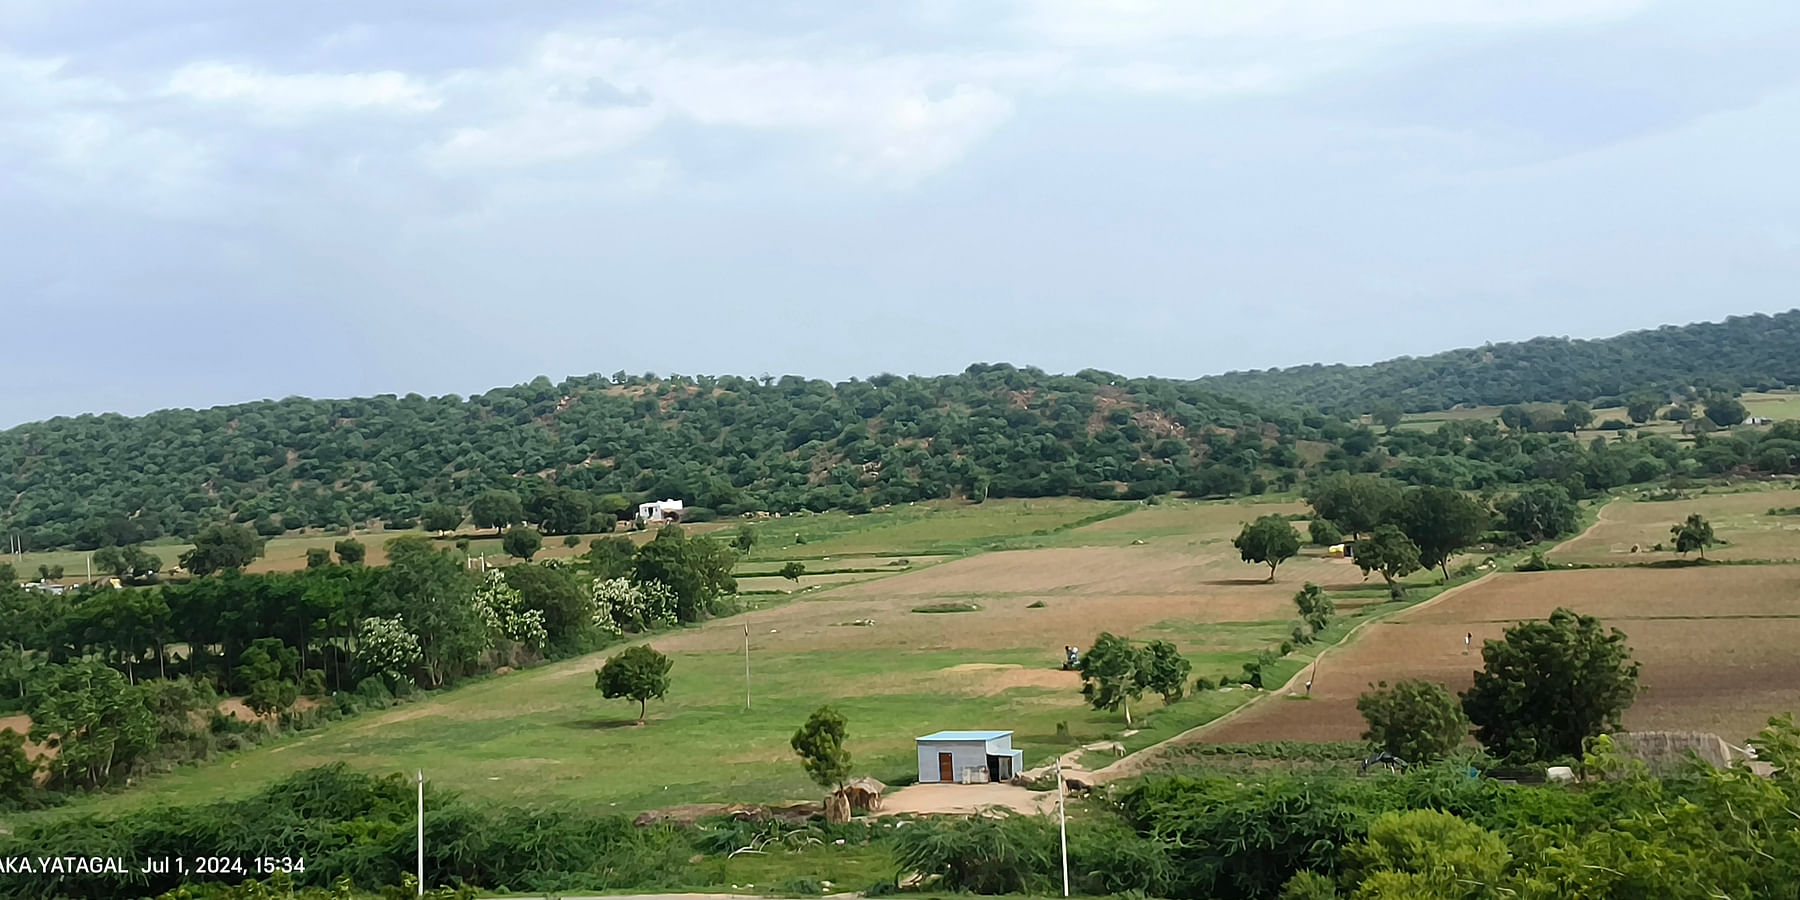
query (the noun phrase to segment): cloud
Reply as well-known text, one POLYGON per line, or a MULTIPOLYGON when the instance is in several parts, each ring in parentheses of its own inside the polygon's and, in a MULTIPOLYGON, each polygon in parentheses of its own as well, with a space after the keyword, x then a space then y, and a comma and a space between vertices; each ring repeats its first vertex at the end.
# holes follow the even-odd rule
POLYGON ((333 74, 318 73, 272 74, 253 67, 215 62, 201 62, 182 66, 171 75, 162 93, 206 104, 236 105, 278 119, 292 119, 323 113, 374 109, 407 113, 429 112, 442 104, 431 88, 400 72, 385 71, 333 74))
POLYGON ((1237 0, 1017 0, 1013 24, 1024 34, 1061 45, 1129 47, 1189 39, 1264 39, 1297 40, 1337 39, 1388 30, 1428 28, 1501 28, 1598 21, 1631 15, 1647 6, 1647 0, 1260 0, 1254 3, 1237 0))
POLYGON ((891 54, 816 54, 801 48, 747 52, 675 41, 651 41, 557 33, 544 39, 524 64, 502 72, 469 71, 454 78, 456 91, 491 109, 517 111, 498 120, 458 131, 438 149, 437 160, 446 165, 524 166, 617 150, 676 120, 705 127, 738 129, 802 141, 816 157, 854 179, 906 184, 950 166, 1012 114, 1013 104, 1001 87, 988 83, 1030 66, 979 59, 891 54))

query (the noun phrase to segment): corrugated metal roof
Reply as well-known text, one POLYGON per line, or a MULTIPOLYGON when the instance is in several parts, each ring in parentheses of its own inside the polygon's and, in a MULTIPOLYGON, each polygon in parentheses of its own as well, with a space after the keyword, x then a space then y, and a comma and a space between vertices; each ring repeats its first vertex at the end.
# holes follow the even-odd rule
POLYGON ((1013 731, 940 731, 935 733, 917 738, 919 742, 932 741, 986 741, 1012 735, 1013 731))

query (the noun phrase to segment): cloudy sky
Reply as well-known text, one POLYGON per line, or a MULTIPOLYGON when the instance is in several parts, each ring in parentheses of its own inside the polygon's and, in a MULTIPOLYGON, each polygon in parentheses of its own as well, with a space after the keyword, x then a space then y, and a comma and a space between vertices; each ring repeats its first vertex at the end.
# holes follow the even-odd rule
POLYGON ((0 300, 6 339, 0 425, 100 409, 132 412, 298 394, 470 393, 546 375, 615 371, 793 373, 824 377, 957 371, 974 360, 1179 376, 1318 361, 1357 362, 1540 334, 1586 336, 1800 305, 1800 5, 1787 0, 1170 0, 770 0, 754 3, 689 0, 326 0, 281 4, 217 0, 0 0, 0 300))

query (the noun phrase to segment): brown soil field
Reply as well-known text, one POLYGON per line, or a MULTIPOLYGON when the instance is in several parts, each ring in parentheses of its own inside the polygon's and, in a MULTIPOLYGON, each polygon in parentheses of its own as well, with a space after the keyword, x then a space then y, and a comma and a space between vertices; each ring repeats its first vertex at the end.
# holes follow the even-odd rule
POLYGON ((1684 501, 1614 501, 1601 509, 1597 523, 1579 537, 1566 542, 1550 555, 1555 562, 1602 564, 1651 562, 1681 558, 1671 550, 1656 552, 1649 549, 1658 544, 1672 546, 1670 527, 1696 512, 1707 518, 1718 536, 1730 544, 1706 549, 1708 559, 1800 560, 1800 517, 1765 515, 1769 508, 1800 506, 1800 491, 1760 490, 1726 494, 1698 495, 1684 501))
MULTIPOLYGON (((1267 584, 1265 567, 1243 563, 1229 544, 1206 546, 1193 553, 1150 545, 1080 547, 994 552, 805 595, 799 601, 747 616, 756 645, 772 649, 975 649, 1086 645, 1100 630, 1128 633, 1162 621, 1223 622, 1284 620, 1293 617, 1292 595, 1310 580, 1337 591, 1368 587, 1352 562, 1311 555, 1292 559, 1280 568, 1277 582, 1267 584), (914 614, 913 608, 944 600, 971 600, 983 608, 973 613, 914 614), (849 622, 874 619, 875 626, 851 626, 849 622)), ((741 632, 699 630, 676 634, 657 643, 665 652, 724 651, 741 645, 741 632)))
POLYGON ((1692 618, 1760 616, 1800 616, 1800 565, 1736 565, 1667 569, 1605 569, 1498 574, 1483 582, 1475 593, 1401 614, 1399 621, 1426 624, 1470 622, 1510 622, 1547 616, 1560 605, 1610 621, 1634 618, 1692 618))
POLYGON ((1482 641, 1501 638, 1506 626, 1522 618, 1543 616, 1560 604, 1594 615, 1624 632, 1641 667, 1641 695, 1624 717, 1627 729, 1713 731, 1736 743, 1753 734, 1770 716, 1800 708, 1800 566, 1744 566, 1672 570, 1600 570, 1496 575, 1438 603, 1371 627, 1342 651, 1326 656, 1320 665, 1310 699, 1271 698, 1210 730, 1204 739, 1218 743, 1270 740, 1356 740, 1365 727, 1354 701, 1373 682, 1420 678, 1441 682, 1456 692, 1467 688, 1481 662, 1482 641), (1473 650, 1464 651, 1464 635, 1473 632, 1473 650))

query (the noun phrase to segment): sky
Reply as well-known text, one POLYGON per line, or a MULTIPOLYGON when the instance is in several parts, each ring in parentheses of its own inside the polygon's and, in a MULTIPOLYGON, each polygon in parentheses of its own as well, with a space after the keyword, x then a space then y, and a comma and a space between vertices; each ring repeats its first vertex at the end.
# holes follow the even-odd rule
POLYGON ((1177 377, 1314 362, 1360 362, 1545 334, 1584 337, 1800 306, 1800 3, 1630 0, 885 0, 725 0, 366 0, 273 4, 218 0, 0 0, 0 373, 0 426, 83 412, 139 412, 292 396, 473 393, 534 378, 601 372, 796 374, 822 378, 959 371, 974 361, 1177 377))

